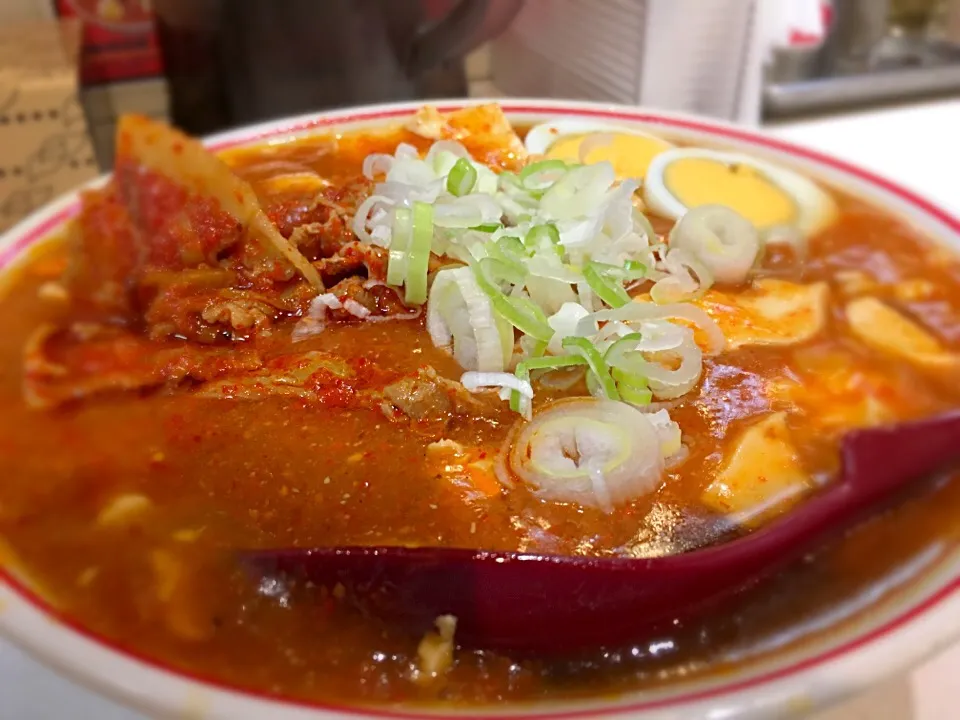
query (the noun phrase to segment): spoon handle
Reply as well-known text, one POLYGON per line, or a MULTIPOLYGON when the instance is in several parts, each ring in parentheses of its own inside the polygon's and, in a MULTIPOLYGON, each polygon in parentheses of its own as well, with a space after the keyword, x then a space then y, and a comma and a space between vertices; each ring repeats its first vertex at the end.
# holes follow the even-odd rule
POLYGON ((897 492, 960 460, 960 411, 902 425, 854 431, 845 436, 842 443, 842 473, 816 494, 778 520, 740 539, 675 557, 657 558, 652 563, 662 565, 665 580, 695 573, 704 578, 725 575, 728 586, 744 581, 781 565, 832 533, 842 532, 885 501, 895 500, 897 492))
POLYGON ((856 431, 845 436, 843 444, 843 473, 841 482, 853 486, 862 504, 873 504, 887 497, 910 479, 929 475, 960 459, 960 412, 955 411, 931 418, 895 426, 856 431))

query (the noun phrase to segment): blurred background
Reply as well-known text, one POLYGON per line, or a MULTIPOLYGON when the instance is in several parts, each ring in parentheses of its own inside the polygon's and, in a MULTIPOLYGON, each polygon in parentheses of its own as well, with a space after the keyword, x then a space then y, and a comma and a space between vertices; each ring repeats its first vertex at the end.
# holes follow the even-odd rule
POLYGON ((706 115, 747 124, 772 124, 960 96, 960 0, 323 0, 1 0, 0 11, 0 228, 61 192, 111 165, 114 127, 119 114, 133 112, 166 119, 197 135, 244 124, 332 107, 407 99, 476 96, 554 97, 614 102, 706 115))
MULTIPOLYGON (((593 100, 705 115, 764 129, 887 175, 960 214, 960 0, 0 0, 0 232, 43 204, 112 166, 114 128, 121 113, 138 113, 171 121, 189 132, 203 134, 276 117, 356 104, 432 98, 523 96, 593 100)), ((134 715, 69 686, 0 641, 0 718, 128 719, 134 715)), ((913 674, 829 715, 831 719, 950 720, 960 716, 954 678, 960 676, 959 647, 913 674)))
MULTIPOLYGON (((491 95, 588 99, 703 114, 750 124, 960 92, 960 0, 323 0, 2 0, 0 10, 0 104, 17 94, 25 114, 34 117, 29 94, 47 89, 49 73, 61 72, 63 95, 78 99, 97 165, 109 167, 115 118, 126 111, 168 118, 191 133, 204 134, 242 124, 330 107, 408 99, 491 95)), ((16 120, 18 108, 1 106, 0 111, 16 120)))

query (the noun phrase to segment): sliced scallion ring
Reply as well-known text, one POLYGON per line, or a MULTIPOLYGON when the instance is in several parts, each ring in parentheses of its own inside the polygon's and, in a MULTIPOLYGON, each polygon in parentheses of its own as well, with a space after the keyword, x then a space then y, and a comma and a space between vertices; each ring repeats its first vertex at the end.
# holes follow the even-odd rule
POLYGON ((649 387, 646 374, 647 362, 639 352, 633 353, 639 343, 643 341, 643 335, 639 333, 631 333, 624 336, 612 344, 605 353, 604 359, 610 368, 611 374, 617 384, 618 389, 623 400, 634 405, 648 405, 652 399, 652 391, 649 387))
POLYGON ((663 444, 652 417, 623 403, 592 399, 577 398, 556 402, 543 409, 531 423, 523 425, 511 441, 506 457, 506 471, 515 475, 541 498, 550 501, 573 503, 612 512, 616 506, 654 492, 661 482, 664 469, 663 444))
POLYGON ((500 223, 488 223, 469 228, 471 230, 487 233, 491 233, 495 232, 504 226, 500 223))
POLYGON ((498 257, 497 254, 502 254, 499 245, 494 244, 490 247, 493 252, 490 257, 484 258, 474 264, 474 270, 478 277, 478 282, 486 293, 486 286, 502 294, 502 284, 508 284, 514 286, 522 284, 525 278, 525 268, 520 264, 498 257))
POLYGON ((646 379, 642 377, 642 384, 635 382, 638 376, 633 375, 618 368, 611 368, 611 374, 617 383, 618 390, 622 400, 633 405, 640 406, 649 405, 652 400, 652 391, 646 384, 646 379))
POLYGON ((548 341, 554 332, 547 321, 546 315, 540 307, 527 298, 505 295, 498 285, 502 281, 516 286, 523 282, 524 276, 521 271, 518 275, 516 269, 508 263, 494 258, 485 258, 472 266, 479 286, 490 299, 496 311, 514 327, 540 341, 548 341))
POLYGON ((647 386, 658 399, 667 400, 679 397, 692 389, 700 378, 702 363, 702 353, 695 343, 691 331, 683 330, 678 344, 672 349, 653 351, 651 358, 646 358, 640 348, 641 344, 651 345, 644 333, 632 333, 623 337, 609 347, 603 358, 609 367, 620 371, 619 378, 626 383, 635 387, 647 386), (668 365, 660 364, 665 355, 671 360, 668 365))
MULTIPOLYGON (((690 210, 680 219, 671 231, 669 238, 671 252, 685 251, 710 273, 710 278, 726 284, 738 284, 746 281, 755 264, 762 247, 758 231, 751 222, 730 208, 722 205, 701 205, 690 210)), ((687 264, 697 272, 701 286, 705 285, 701 270, 688 262, 687 264)))
POLYGON ((658 241, 658 237, 648 217, 638 209, 634 208, 633 215, 632 217, 635 224, 640 226, 644 233, 649 244, 654 244, 658 241))
MULTIPOLYGON (((573 355, 559 356, 530 358, 518 364, 515 369, 515 374, 518 379, 524 382, 530 382, 530 373, 534 370, 552 370, 576 366, 584 366, 588 364, 583 357, 573 355)), ((528 416, 526 411, 529 407, 529 398, 525 398, 520 392, 515 390, 511 393, 510 402, 510 408, 514 411, 528 416)))
POLYGON ((522 264, 528 260, 529 256, 522 241, 518 237, 512 236, 502 236, 496 243, 498 248, 505 257, 514 262, 522 264))
POLYGON ((649 269, 642 263, 636 260, 626 260, 624 264, 622 271, 623 280, 632 281, 645 279, 649 269))
POLYGON ((583 277, 595 294, 609 306, 615 308, 622 307, 632 301, 623 286, 621 279, 622 269, 611 265, 590 261, 583 267, 583 277))
POLYGON ((504 171, 498 175, 498 185, 505 190, 512 189, 516 189, 523 190, 523 186, 517 174, 511 171, 504 171))
POLYGON ((435 346, 450 348, 457 362, 466 369, 484 372, 502 372, 508 367, 513 353, 514 333, 512 326, 499 318, 486 294, 480 289, 472 271, 468 266, 443 268, 436 273, 430 291, 426 316, 427 329, 435 346))
POLYGON ((543 191, 549 187, 567 171, 568 167, 564 161, 555 158, 532 163, 523 168, 520 173, 518 179, 523 188, 531 192, 543 191))
POLYGON ((607 364, 597 349, 587 338, 574 336, 564 338, 562 344, 563 348, 570 350, 579 355, 585 360, 590 369, 604 396, 612 400, 619 400, 620 396, 607 364))
POLYGON ((408 254, 405 282, 405 302, 410 305, 422 305, 427 299, 427 280, 429 260, 434 229, 433 224, 433 206, 427 203, 418 201, 413 203, 412 214, 412 238, 408 254))
MULTIPOLYGON (((509 271, 509 278, 517 278, 508 281, 513 285, 521 282, 526 273, 524 263, 525 257, 518 257, 511 252, 504 250, 504 245, 498 242, 489 242, 478 246, 483 253, 477 256, 479 260, 488 259, 495 260, 499 269, 498 275, 502 279, 507 279, 503 272, 509 271)), ((489 274, 491 270, 489 266, 486 270, 489 274)), ((492 274, 489 279, 494 280, 492 274)))
POLYGON ((460 197, 471 192, 476 184, 478 174, 476 169, 468 159, 464 158, 459 158, 452 167, 447 177, 446 188, 449 193, 457 197, 460 197))
POLYGON ((491 298, 495 308, 501 315, 520 331, 541 341, 548 341, 554 332, 547 322, 546 316, 541 308, 530 300, 523 297, 508 297, 501 294, 491 298))
POLYGON ((529 351, 528 358, 538 358, 544 356, 548 343, 544 341, 533 339, 529 351))
POLYGON ((566 173, 543 194, 540 200, 540 210, 542 215, 558 220, 570 220, 583 216, 600 204, 615 181, 615 173, 611 163, 605 161, 599 163, 577 167, 566 173))
POLYGON ((634 354, 639 343, 643 341, 643 335, 639 333, 630 333, 620 338, 607 349, 604 355, 604 359, 608 366, 618 371, 635 384, 646 386, 645 370, 646 362, 643 358, 634 354))
POLYGON ((525 246, 529 249, 537 249, 542 248, 546 242, 553 246, 559 246, 561 240, 559 232, 556 226, 550 222, 546 224, 537 225, 530 229, 523 241, 525 246))
POLYGON ((404 208, 397 208, 394 213, 392 236, 389 252, 386 282, 390 285, 399 287, 404 284, 407 272, 408 250, 412 237, 412 213, 410 209, 404 208))

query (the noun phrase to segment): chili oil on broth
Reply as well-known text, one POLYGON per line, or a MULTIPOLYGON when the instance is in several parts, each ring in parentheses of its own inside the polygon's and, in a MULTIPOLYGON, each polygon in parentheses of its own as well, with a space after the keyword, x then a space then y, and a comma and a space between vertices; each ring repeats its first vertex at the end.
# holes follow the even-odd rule
MULTIPOLYGON (((878 581, 933 547, 944 553, 956 546, 960 488, 955 481, 861 528, 854 535, 723 608, 701 625, 684 627, 653 645, 561 663, 520 662, 486 653, 462 652, 444 684, 423 686, 409 682, 417 641, 354 616, 303 588, 287 588, 289 607, 249 584, 229 559, 235 548, 332 544, 425 544, 590 554, 654 554, 677 548, 677 528, 695 545, 719 530, 694 508, 735 434, 754 421, 787 405, 765 391, 771 378, 790 377, 809 387, 807 368, 841 359, 875 371, 911 393, 911 405, 898 409, 904 417, 955 407, 959 400, 900 361, 886 361, 849 339, 837 303, 825 331, 804 346, 737 350, 706 363, 700 391, 674 411, 691 451, 688 461, 671 473, 658 492, 612 514, 542 503, 523 489, 481 498, 460 486, 428 454, 427 445, 441 436, 495 453, 515 419, 507 409, 491 422, 469 422, 446 429, 394 425, 373 409, 330 409, 291 399, 213 400, 166 393, 104 397, 52 411, 27 410, 22 400, 20 367, 23 342, 38 323, 70 316, 70 309, 37 300, 39 285, 58 274, 60 247, 42 251, 12 281, 0 320, 3 413, 0 434, 10 482, 0 492, 0 533, 65 610, 96 631, 159 660, 245 687, 307 699, 357 701, 436 700, 478 703, 658 687, 724 669, 725 660, 832 612, 840 599, 866 594, 878 581), (122 494, 145 494, 152 505, 139 520, 116 527, 98 527, 96 518, 110 500, 122 494)), ((960 280, 956 262, 931 261, 928 245, 897 222, 858 201, 842 198, 840 221, 813 241, 805 281, 826 280, 839 295, 838 273, 869 270, 884 283, 875 292, 895 297, 897 283, 920 278, 933 285, 933 292, 906 302, 956 351, 960 280)), ((460 369, 431 343, 420 322, 332 326, 296 350, 319 349, 403 373, 427 364, 455 379, 460 369)), ((307 165, 323 176, 351 177, 367 153, 391 149, 405 134, 358 140, 353 152, 317 139, 262 150, 264 159, 307 165)), ((812 405, 790 408, 790 426, 807 470, 824 479, 836 468, 836 437, 826 437, 811 422, 822 399, 813 393, 812 405)), ((282 330, 270 351, 284 352, 282 330)), ((257 162, 255 148, 238 164, 257 162)))

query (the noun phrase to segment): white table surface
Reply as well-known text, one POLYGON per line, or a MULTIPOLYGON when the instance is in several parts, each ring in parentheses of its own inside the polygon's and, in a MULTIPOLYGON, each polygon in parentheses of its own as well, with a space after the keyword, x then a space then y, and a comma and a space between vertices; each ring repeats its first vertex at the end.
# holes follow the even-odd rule
MULTIPOLYGON (((960 99, 775 125, 769 129, 779 136, 834 155, 890 177, 960 215, 960 99)), ((7 643, 0 641, 0 720, 144 720, 140 715, 100 698, 50 672, 7 643)), ((884 684, 881 688, 816 716, 815 720, 955 720, 960 717, 960 692, 955 688, 960 680, 960 645, 906 676, 884 684)))

